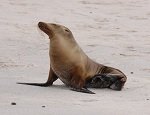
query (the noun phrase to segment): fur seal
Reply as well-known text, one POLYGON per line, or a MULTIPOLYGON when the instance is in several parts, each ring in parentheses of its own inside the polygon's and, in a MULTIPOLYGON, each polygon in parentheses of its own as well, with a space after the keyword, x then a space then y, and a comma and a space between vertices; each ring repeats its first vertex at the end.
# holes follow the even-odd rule
POLYGON ((50 60, 50 66, 49 75, 48 79, 46 83, 18 83, 21 84, 31 85, 40 86, 51 86, 55 80, 56 81, 59 78, 63 83, 70 87, 71 87, 71 89, 75 91, 93 94, 95 93, 87 89, 90 88, 109 88, 115 90, 121 90, 126 82, 127 78, 124 73, 117 69, 111 67, 105 66, 96 62, 95 62, 86 55, 76 42, 72 33, 68 28, 62 25, 52 23, 38 22, 38 27, 49 36, 50 42, 50 48, 49 52, 50 60))

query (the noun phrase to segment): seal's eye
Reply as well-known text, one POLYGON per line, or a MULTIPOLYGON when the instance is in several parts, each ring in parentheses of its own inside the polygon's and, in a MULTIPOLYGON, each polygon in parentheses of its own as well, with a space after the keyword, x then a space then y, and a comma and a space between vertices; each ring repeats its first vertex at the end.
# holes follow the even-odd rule
POLYGON ((67 29, 65 29, 65 32, 69 32, 69 30, 67 29))

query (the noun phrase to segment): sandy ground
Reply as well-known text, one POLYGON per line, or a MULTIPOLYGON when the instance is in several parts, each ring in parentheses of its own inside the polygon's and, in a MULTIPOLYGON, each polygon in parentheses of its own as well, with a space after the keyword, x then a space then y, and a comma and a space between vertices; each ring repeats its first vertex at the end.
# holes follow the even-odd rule
POLYGON ((150 115, 150 0, 73 0, 62 0, 58 1, 54 0, 1 0, 0 3, 0 114, 3 115, 76 115, 121 115, 150 115), (45 82, 47 79, 49 68, 48 46, 49 41, 47 36, 38 31, 37 24, 39 21, 52 22, 62 24, 71 29, 77 41, 89 57, 100 63, 118 68, 124 72, 127 76, 128 80, 123 90, 119 92, 106 89, 89 89, 97 93, 94 95, 85 94, 71 91, 60 81, 56 81, 52 87, 45 88, 20 85, 16 84, 16 82, 45 82), (10 105, 13 101, 17 105, 10 105))

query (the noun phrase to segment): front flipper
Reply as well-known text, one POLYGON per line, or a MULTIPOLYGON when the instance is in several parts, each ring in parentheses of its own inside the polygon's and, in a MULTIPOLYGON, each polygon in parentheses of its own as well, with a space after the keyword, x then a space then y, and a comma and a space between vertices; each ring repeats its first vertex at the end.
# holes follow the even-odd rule
POLYGON ((50 68, 49 75, 48 79, 46 83, 16 83, 18 84, 31 85, 36 86, 47 87, 52 85, 54 81, 56 81, 58 78, 54 72, 53 72, 52 68, 50 68))
POLYGON ((29 85, 38 86, 45 87, 50 86, 50 84, 44 83, 24 83, 18 82, 17 84, 29 85))
POLYGON ((95 94, 95 93, 91 91, 86 88, 71 88, 71 90, 79 92, 87 93, 91 94, 95 94))

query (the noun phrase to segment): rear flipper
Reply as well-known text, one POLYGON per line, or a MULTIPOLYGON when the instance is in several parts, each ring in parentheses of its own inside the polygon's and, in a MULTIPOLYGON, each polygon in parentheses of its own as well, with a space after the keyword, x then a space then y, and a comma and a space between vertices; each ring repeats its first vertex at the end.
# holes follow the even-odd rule
POLYGON ((126 78, 122 77, 124 78, 121 78, 117 79, 112 85, 111 84, 109 88, 111 88, 111 89, 120 91, 123 87, 126 81, 126 78))
POLYGON ((125 82, 123 79, 124 79, 124 77, 120 77, 120 75, 116 74, 98 74, 94 76, 94 77, 87 81, 86 86, 86 87, 97 88, 110 88, 114 90, 121 90, 125 82))
POLYGON ((86 88, 71 88, 71 90, 84 93, 95 94, 95 93, 91 91, 86 88))

